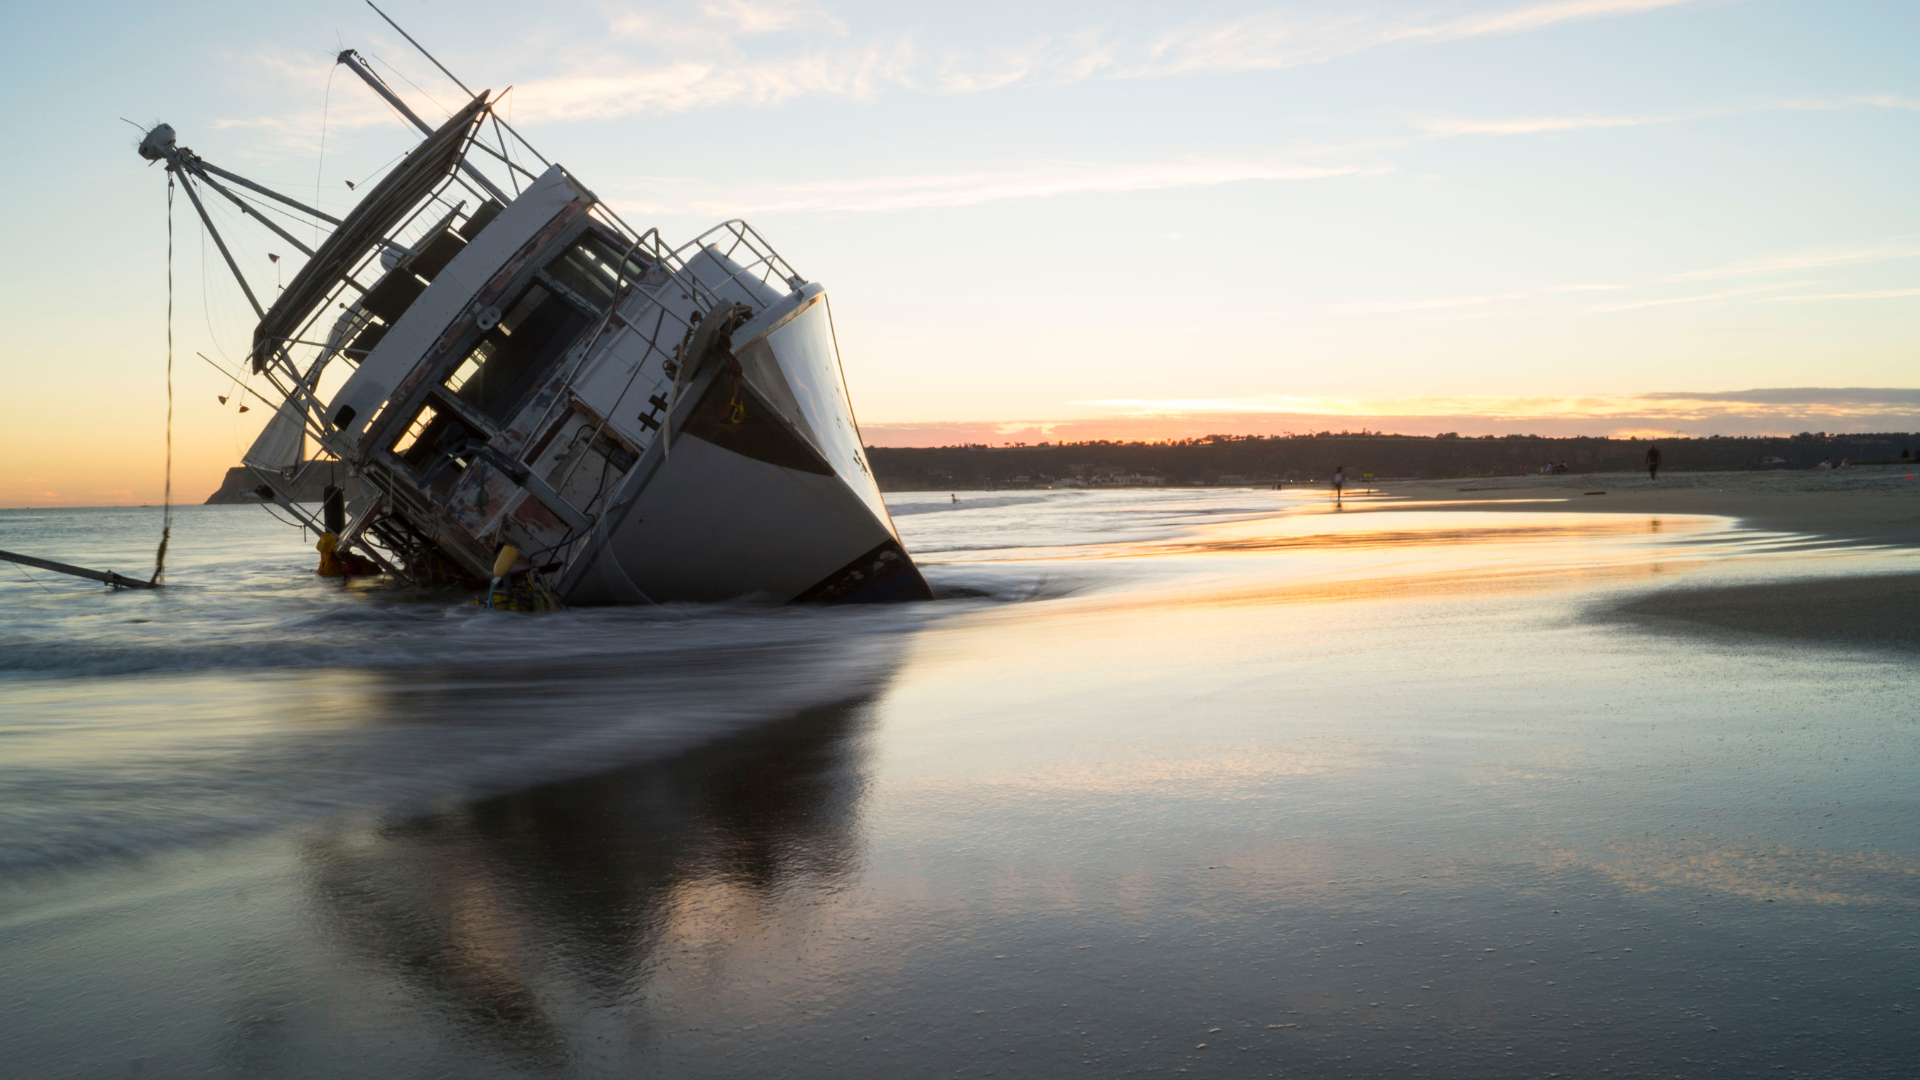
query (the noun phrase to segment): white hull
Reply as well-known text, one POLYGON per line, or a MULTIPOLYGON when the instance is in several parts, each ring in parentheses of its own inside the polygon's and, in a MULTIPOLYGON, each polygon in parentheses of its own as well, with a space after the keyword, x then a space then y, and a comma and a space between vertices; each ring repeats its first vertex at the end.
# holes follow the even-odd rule
POLYGON ((736 331, 750 413, 736 428, 761 425, 753 440, 703 424, 701 415, 730 400, 723 371, 688 389, 666 424, 672 437, 656 441, 609 504, 601 535, 561 587, 568 603, 711 601, 753 595, 781 602, 925 599, 931 594, 904 552, 859 444, 832 339, 827 303, 819 286, 808 286, 790 303, 736 331))

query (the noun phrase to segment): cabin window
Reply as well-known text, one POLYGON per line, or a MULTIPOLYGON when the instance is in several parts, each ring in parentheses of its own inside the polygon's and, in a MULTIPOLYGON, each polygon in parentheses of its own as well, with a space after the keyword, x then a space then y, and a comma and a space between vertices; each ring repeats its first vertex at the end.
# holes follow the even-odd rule
POLYGON ((449 490, 471 462, 477 448, 485 442, 485 438, 451 412, 425 403, 392 446, 392 452, 422 478, 430 488, 443 493, 449 490))
POLYGON ((501 424, 508 422, 521 400, 592 321, 589 315, 537 282, 527 288, 444 381, 444 385, 462 399, 501 424))
POLYGON ((621 282, 633 283, 645 275, 649 266, 635 259, 626 259, 622 273, 622 256, 626 253, 627 244, 616 246, 596 232, 585 232, 559 256, 544 268, 557 282, 603 312, 610 304, 621 282))
POLYGON ((395 454, 404 457, 412 446, 416 444, 421 436, 437 417, 437 411, 430 404, 423 407, 409 426, 392 448, 395 454))

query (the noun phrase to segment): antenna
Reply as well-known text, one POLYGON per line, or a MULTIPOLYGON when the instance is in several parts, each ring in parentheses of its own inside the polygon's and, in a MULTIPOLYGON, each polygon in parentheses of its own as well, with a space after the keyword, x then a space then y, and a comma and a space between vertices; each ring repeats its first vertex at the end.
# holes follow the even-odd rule
MULTIPOLYGON (((469 88, 375 4, 371 0, 367 0, 368 6, 372 9, 438 69, 465 92, 471 96, 475 93, 469 88)), ((543 164, 550 166, 550 162, 509 124, 494 115, 493 122, 505 129, 543 164)))
POLYGON ((474 93, 404 30, 372 2, 368 0, 368 5, 444 74, 471 97, 474 93))

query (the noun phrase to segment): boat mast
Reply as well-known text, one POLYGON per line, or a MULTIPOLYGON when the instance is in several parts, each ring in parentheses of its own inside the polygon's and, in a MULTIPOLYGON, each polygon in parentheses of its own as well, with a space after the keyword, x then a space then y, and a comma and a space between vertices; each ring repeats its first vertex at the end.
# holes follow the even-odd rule
MULTIPOLYGON (((177 145, 175 132, 171 125, 162 123, 149 130, 138 148, 139 156, 150 161, 165 161, 169 172, 177 176, 235 278, 258 316, 264 318, 265 313, 198 194, 196 179, 227 198, 242 212, 256 220, 305 255, 312 256, 313 250, 245 200, 214 179, 215 175, 300 211, 318 220, 337 226, 340 220, 257 183, 205 161, 189 149, 177 145)), ((393 241, 382 239, 390 247, 393 241)))
MULTIPOLYGON (((430 53, 402 27, 370 0, 366 1, 372 9, 450 80, 471 97, 475 93, 430 53)), ((552 166, 549 161, 508 123, 494 113, 492 121, 512 134, 516 140, 539 160, 543 166, 552 166)))
MULTIPOLYGON (((356 75, 424 134, 432 135, 435 129, 420 117, 382 81, 363 64, 359 55, 351 48, 338 53, 337 62, 349 67, 356 75)), ((459 163, 461 170, 485 189, 487 193, 503 205, 513 200, 472 164, 463 158, 459 163)))
POLYGON ((150 161, 164 160, 168 162, 168 171, 177 175, 203 223, 215 241, 216 245, 258 317, 264 318, 265 310, 260 304, 201 200, 192 181, 193 174, 176 144, 174 130, 170 125, 163 123, 157 125, 146 134, 138 148, 140 156, 150 161))

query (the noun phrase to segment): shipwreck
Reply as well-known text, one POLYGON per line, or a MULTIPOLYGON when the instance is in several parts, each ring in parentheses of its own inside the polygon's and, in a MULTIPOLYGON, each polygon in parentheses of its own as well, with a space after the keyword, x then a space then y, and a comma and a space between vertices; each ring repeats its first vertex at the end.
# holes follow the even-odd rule
POLYGON ((262 497, 317 533, 332 534, 332 551, 415 584, 525 575, 568 604, 710 601, 753 595, 787 603, 929 599, 929 588, 902 543, 867 462, 840 362, 827 290, 799 274, 745 221, 729 221, 678 247, 629 226, 580 179, 524 141, 480 90, 437 127, 420 118, 352 49, 337 58, 424 136, 342 219, 202 159, 162 123, 145 133, 138 152, 180 184, 258 317, 247 359, 252 385, 276 411, 242 461, 258 478, 262 497), (260 303, 205 205, 223 198, 305 259, 269 306, 260 303), (289 496, 307 469, 345 470, 357 479, 353 500, 332 489, 318 510, 289 496), (281 224, 288 216, 326 229, 311 248, 281 224))

